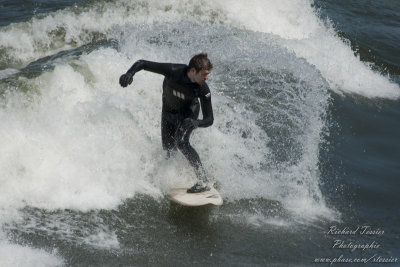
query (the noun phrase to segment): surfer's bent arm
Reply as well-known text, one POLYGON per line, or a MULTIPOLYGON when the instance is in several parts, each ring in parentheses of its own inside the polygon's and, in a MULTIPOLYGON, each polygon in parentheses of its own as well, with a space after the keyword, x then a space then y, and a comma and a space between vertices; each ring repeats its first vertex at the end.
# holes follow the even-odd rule
POLYGON ((137 60, 132 66, 126 73, 121 76, 119 82, 122 87, 126 87, 132 83, 134 74, 140 70, 144 70, 152 72, 163 75, 167 77, 171 76, 175 68, 176 64, 168 63, 160 63, 143 60, 137 60))
POLYGON ((198 127, 208 127, 212 125, 214 120, 213 113, 212 105, 211 101, 211 97, 210 92, 208 95, 200 97, 201 106, 203 117, 203 119, 202 120, 198 120, 198 127))
POLYGON ((167 77, 171 75, 174 68, 174 64, 170 63, 163 63, 153 62, 145 60, 137 60, 127 72, 133 75, 137 72, 141 70, 144 70, 163 75, 167 77))

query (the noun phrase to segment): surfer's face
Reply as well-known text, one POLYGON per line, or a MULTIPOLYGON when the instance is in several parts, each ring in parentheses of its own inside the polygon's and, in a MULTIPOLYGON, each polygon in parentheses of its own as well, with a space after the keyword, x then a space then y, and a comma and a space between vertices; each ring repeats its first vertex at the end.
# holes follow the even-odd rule
POLYGON ((193 67, 189 72, 189 77, 191 80, 193 82, 201 85, 205 83, 208 78, 208 77, 211 72, 210 70, 200 70, 198 73, 193 67))

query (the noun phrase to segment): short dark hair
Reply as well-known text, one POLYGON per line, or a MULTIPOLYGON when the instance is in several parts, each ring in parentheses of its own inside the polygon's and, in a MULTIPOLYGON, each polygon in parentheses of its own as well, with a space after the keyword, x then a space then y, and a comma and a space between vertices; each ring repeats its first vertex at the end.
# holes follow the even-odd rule
POLYGON ((207 70, 211 71, 213 67, 213 66, 211 62, 208 58, 208 57, 207 53, 201 53, 192 57, 189 63, 189 69, 193 68, 198 72, 202 70, 207 70))

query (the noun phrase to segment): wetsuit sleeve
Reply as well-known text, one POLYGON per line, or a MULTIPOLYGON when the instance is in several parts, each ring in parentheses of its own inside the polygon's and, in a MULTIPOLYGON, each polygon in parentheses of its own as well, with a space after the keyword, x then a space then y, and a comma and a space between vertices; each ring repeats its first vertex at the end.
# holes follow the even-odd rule
POLYGON ((162 63, 154 62, 143 60, 137 60, 127 72, 128 73, 134 74, 139 71, 144 70, 163 75, 167 77, 171 76, 173 72, 175 64, 169 63, 162 63))
POLYGON ((200 97, 201 107, 203 116, 203 120, 199 120, 199 127, 208 127, 212 125, 214 120, 213 113, 211 98, 211 94, 208 88, 208 92, 204 93, 206 94, 200 97))

